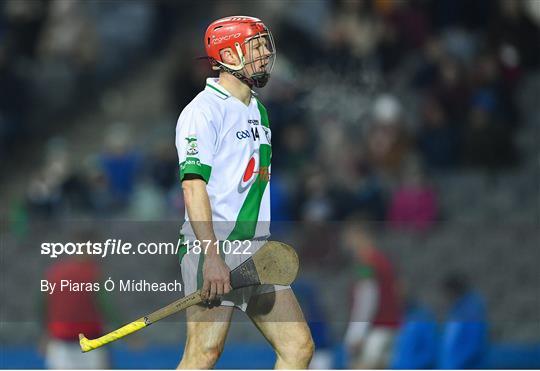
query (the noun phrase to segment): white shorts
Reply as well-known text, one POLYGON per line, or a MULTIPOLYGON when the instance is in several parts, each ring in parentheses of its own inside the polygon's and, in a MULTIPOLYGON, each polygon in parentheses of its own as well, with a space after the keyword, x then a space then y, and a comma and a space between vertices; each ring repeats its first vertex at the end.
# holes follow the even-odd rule
POLYGON ((49 339, 47 343, 45 360, 47 369, 105 369, 110 368, 107 355, 106 350, 102 348, 91 351, 92 352, 82 353, 78 342, 70 342, 53 339, 49 339))
MULTIPOLYGON (((204 261, 204 254, 200 254, 198 250, 194 246, 192 242, 186 240, 187 246, 187 251, 180 259, 181 273, 183 284, 184 295, 188 295, 202 288, 203 280, 202 269, 204 261)), ((290 286, 275 285, 263 284, 264 285, 251 286, 233 290, 221 298, 220 306, 227 306, 236 307, 245 312, 251 297, 267 293, 274 292, 290 288, 290 286)), ((224 259, 228 267, 232 270, 248 259, 267 242, 264 240, 251 240, 240 243, 236 240, 222 248, 221 255, 224 259)))
POLYGON ((360 354, 360 361, 362 366, 365 367, 374 369, 379 368, 385 368, 388 366, 393 345, 396 333, 394 329, 383 327, 372 327, 366 337, 365 343, 360 354))

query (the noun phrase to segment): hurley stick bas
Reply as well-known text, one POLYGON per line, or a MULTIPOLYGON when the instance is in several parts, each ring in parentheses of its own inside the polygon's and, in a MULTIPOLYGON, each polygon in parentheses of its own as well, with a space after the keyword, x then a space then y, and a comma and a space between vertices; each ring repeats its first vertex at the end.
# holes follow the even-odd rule
MULTIPOLYGON (((231 285, 233 289, 263 284, 290 285, 296 277, 298 270, 298 258, 293 248, 286 244, 275 241, 268 241, 256 253, 235 269, 231 271, 230 276, 231 285)), ((138 319, 118 329, 96 339, 87 339, 83 334, 79 334, 80 345, 82 352, 87 352, 122 338, 171 315, 203 301, 202 292, 199 290, 152 313, 138 319)))

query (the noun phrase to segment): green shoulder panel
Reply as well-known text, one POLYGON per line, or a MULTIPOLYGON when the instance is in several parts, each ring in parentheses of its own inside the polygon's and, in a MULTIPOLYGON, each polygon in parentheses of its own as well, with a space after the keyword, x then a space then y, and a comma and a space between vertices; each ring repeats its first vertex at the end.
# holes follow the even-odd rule
POLYGON ((266 109, 259 99, 256 98, 257 103, 258 107, 261 117, 262 125, 266 127, 269 127, 269 123, 268 114, 266 109))

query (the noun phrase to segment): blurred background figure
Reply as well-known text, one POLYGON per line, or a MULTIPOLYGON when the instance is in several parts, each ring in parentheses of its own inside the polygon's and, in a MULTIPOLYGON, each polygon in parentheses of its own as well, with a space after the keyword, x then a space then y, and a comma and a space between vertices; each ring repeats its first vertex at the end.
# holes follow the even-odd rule
POLYGON ((399 331, 392 353, 392 359, 390 365, 390 369, 431 369, 435 368, 437 359, 439 339, 438 330, 438 324, 435 316, 428 306, 413 298, 409 297, 406 302, 404 319, 399 331))
POLYGON ((419 232, 426 232, 435 224, 438 211, 437 197, 433 188, 426 182, 424 174, 418 162, 411 159, 407 165, 403 167, 400 182, 397 189, 393 192, 389 206, 388 217, 389 227, 398 230, 407 230, 419 232))
POLYGON ((423 165, 428 169, 432 171, 451 169, 457 165, 460 157, 460 147, 459 132, 455 122, 451 122, 447 115, 446 111, 442 108, 440 102, 435 98, 430 97, 423 103, 422 112, 421 125, 418 131, 416 139, 423 165))
MULTIPOLYGON (((106 296, 107 292, 102 287, 98 290, 93 289, 98 285, 102 285, 103 281, 98 263, 89 255, 83 254, 69 257, 61 257, 59 261, 50 265, 45 274, 44 279, 55 286, 54 293, 42 292, 40 306, 44 332, 42 344, 45 354, 45 364, 48 369, 101 369, 110 367, 106 348, 101 348, 88 353, 82 353, 80 349, 78 334, 83 333, 90 338, 100 337, 104 334, 106 320, 115 317, 106 296), (80 290, 60 289, 63 281, 73 285, 82 285, 80 290)), ((94 242, 95 234, 85 232, 79 234, 72 242, 79 243, 94 242)))
POLYGON ((344 243, 355 261, 355 277, 352 289, 352 299, 350 315, 350 321, 345 334, 344 343, 348 351, 350 359, 349 368, 384 368, 388 366, 395 337, 402 318, 402 306, 398 291, 398 283, 393 265, 383 253, 377 249, 374 241, 366 226, 358 222, 351 221, 347 224, 344 234, 344 243))
POLYGON ((52 138, 48 143, 40 169, 31 180, 27 190, 27 203, 30 210, 36 216, 43 216, 48 217, 57 215, 61 212, 64 201, 64 186, 68 183, 72 173, 69 160, 69 150, 66 145, 65 141, 60 138, 52 138))
POLYGON ((481 294, 472 288, 466 276, 462 273, 454 273, 447 276, 442 283, 442 289, 448 302, 449 308, 443 327, 439 357, 437 367, 443 369, 466 369, 482 367, 488 346, 488 321, 485 301, 481 294))
POLYGON ((381 175, 391 178, 397 176, 410 150, 409 139, 405 129, 402 108, 401 104, 396 97, 390 94, 383 94, 375 99, 373 103, 373 118, 368 135, 367 150, 370 161, 381 175))
POLYGON ((113 208, 120 209, 120 210, 128 205, 134 190, 136 178, 139 173, 140 167, 140 154, 133 148, 131 136, 127 125, 123 123, 117 123, 109 129, 105 139, 105 147, 100 159, 102 170, 109 188, 110 195, 114 202, 113 208))

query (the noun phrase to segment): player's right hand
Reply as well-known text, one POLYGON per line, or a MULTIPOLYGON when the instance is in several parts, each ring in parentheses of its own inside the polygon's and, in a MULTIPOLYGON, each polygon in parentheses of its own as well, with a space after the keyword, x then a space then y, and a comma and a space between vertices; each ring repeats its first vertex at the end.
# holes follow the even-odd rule
POLYGON ((206 255, 203 267, 203 282, 202 295, 205 300, 211 301, 231 291, 230 278, 230 269, 219 255, 206 255))

